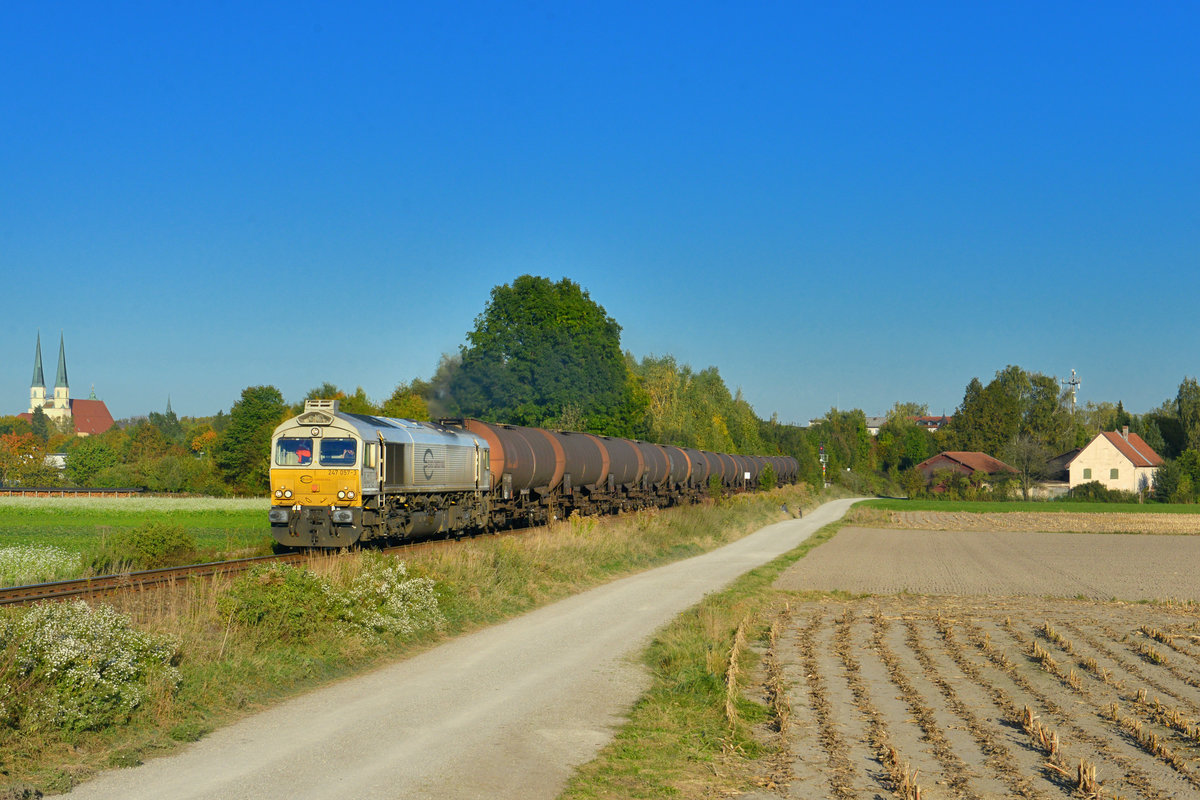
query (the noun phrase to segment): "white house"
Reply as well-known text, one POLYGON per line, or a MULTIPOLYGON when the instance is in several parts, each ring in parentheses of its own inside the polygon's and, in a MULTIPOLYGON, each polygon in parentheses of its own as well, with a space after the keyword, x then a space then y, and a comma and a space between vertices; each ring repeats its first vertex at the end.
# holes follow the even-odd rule
POLYGON ((1136 434, 1129 433, 1127 425, 1122 432, 1106 432, 1099 434, 1075 455, 1067 465, 1070 488, 1096 480, 1107 488, 1135 492, 1152 489, 1157 468, 1164 460, 1136 434))

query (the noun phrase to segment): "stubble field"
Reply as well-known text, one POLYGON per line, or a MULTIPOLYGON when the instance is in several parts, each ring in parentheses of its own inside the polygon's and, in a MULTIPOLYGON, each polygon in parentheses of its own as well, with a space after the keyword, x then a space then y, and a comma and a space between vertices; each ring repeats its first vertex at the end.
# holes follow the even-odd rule
POLYGON ((798 798, 1050 798, 1057 797, 1200 798, 1200 580, 1200 539, 1178 536, 1131 536, 844 529, 780 576, 777 588, 808 592, 776 619, 765 664, 764 690, 773 709, 779 756, 773 765, 772 794, 798 798))

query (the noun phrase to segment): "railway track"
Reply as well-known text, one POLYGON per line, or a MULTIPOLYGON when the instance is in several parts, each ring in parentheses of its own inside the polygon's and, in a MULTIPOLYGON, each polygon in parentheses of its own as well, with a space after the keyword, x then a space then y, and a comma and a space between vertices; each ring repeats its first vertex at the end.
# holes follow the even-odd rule
POLYGON ((241 572, 249 569, 258 564, 279 561, 293 561, 305 558, 300 554, 282 554, 176 567, 172 567, 21 586, 0 588, 0 605, 22 605, 44 600, 58 600, 95 597, 135 588, 143 588, 167 584, 180 579, 241 572))
MULTIPOLYGON (((248 570, 259 564, 275 562, 300 562, 311 557, 306 553, 288 553, 191 565, 130 572, 71 580, 0 588, 0 605, 23 605, 45 600, 66 600, 76 598, 93 598, 128 590, 150 588, 172 583, 179 580, 223 574, 234 574, 248 570)), ((454 543, 454 539, 435 539, 402 544, 382 549, 384 553, 412 552, 419 549, 441 546, 454 543)), ((506 530, 493 535, 508 535, 518 531, 506 530)), ((320 553, 316 557, 328 557, 328 553, 320 553)))

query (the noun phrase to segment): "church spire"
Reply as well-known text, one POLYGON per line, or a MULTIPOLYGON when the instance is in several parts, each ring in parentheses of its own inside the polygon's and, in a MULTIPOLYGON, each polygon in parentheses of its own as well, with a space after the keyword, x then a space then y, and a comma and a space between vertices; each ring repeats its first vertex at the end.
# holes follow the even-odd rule
MULTIPOLYGON (((60 347, 55 388, 68 388, 68 383, 65 359, 65 350, 63 337, 60 332, 60 347)), ((40 357, 39 359, 39 372, 40 370, 40 357)), ((40 344, 40 333, 39 335, 39 346, 40 344)))
POLYGON ((37 341, 35 357, 35 361, 33 377, 31 387, 44 387, 45 385, 40 344, 40 330, 37 335, 37 341))

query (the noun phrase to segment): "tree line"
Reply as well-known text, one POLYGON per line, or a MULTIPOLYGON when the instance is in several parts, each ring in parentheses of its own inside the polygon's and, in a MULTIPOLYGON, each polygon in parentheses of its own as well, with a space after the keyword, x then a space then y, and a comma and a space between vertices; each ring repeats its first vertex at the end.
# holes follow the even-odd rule
POLYGON ((1161 499, 1192 502, 1200 492, 1200 385, 1186 378, 1174 398, 1142 416, 1126 412, 1121 403, 1088 403, 1072 412, 1057 378, 1009 365, 985 384, 972 377, 950 423, 933 434, 915 420, 929 409, 915 402, 895 402, 876 436, 871 436, 864 411, 832 409, 807 427, 759 417, 738 388, 731 391, 715 366, 697 370, 669 355, 636 357, 620 347, 621 326, 577 282, 525 275, 495 288, 457 353, 443 357, 431 377, 400 382, 386 399, 371 399, 360 386, 351 392, 324 382, 290 404, 274 386, 248 386, 226 414, 178 419, 171 410, 124 422, 102 435, 80 438, 54 427, 38 409, 32 421, 0 416, 0 483, 45 486, 59 480, 78 486, 141 487, 152 491, 253 495, 267 490, 270 434, 277 424, 300 411, 307 398, 336 398, 345 412, 423 420, 469 416, 496 422, 591 432, 716 451, 791 456, 799 461, 801 478, 816 485, 824 479, 852 485, 856 490, 917 493, 924 483, 914 466, 943 450, 985 451, 1017 467, 1025 484, 1040 477, 1050 458, 1085 443, 1098 432, 1128 425, 1169 461, 1160 472, 1161 499), (66 453, 66 467, 61 476, 43 457, 56 452, 66 453))

